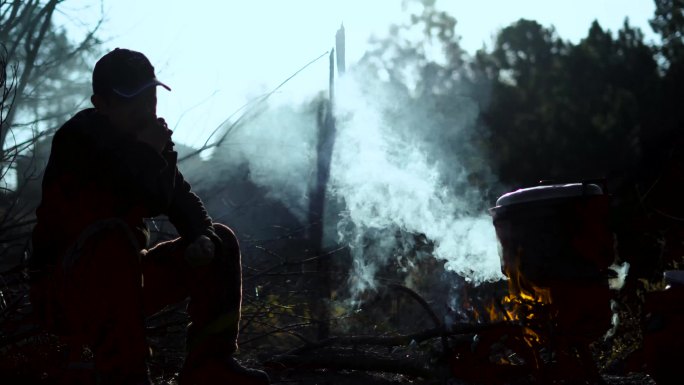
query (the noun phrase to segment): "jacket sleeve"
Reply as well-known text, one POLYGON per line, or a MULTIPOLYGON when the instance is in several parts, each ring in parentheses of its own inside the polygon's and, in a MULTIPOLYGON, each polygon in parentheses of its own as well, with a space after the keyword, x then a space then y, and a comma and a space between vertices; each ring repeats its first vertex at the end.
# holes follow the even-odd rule
POLYGON ((201 199, 192 191, 190 185, 176 166, 177 156, 176 152, 170 151, 165 154, 168 163, 173 165, 173 187, 171 195, 170 204, 166 212, 171 222, 176 228, 181 237, 189 241, 194 241, 199 235, 205 235, 212 239, 215 243, 220 242, 214 231, 211 218, 208 214, 201 199))

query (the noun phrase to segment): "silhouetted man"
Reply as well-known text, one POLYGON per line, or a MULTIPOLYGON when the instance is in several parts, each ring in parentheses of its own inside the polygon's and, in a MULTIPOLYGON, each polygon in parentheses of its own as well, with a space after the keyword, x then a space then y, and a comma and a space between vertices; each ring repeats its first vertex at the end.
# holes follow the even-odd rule
POLYGON ((43 181, 42 201, 37 211, 37 224, 33 233, 33 251, 30 265, 32 280, 32 300, 48 329, 67 336, 75 352, 84 344, 92 346, 97 384, 149 384, 146 362, 149 351, 145 338, 144 319, 165 307, 190 297, 188 312, 192 322, 188 330, 188 355, 179 379, 180 384, 267 384, 269 378, 264 372, 242 368, 232 357, 236 346, 241 302, 241 276, 240 251, 236 237, 228 227, 212 222, 201 201, 179 171, 170 131, 163 119, 156 116, 156 86, 169 87, 157 80, 150 61, 140 52, 117 48, 99 59, 93 73, 93 108, 80 111, 56 132, 43 181), (165 214, 180 233, 179 238, 148 248, 149 234, 143 219, 165 214))

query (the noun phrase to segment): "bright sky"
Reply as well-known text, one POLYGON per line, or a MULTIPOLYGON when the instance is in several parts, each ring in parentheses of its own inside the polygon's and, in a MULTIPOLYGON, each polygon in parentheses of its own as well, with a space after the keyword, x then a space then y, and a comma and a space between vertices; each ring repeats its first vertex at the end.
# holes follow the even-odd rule
MULTIPOLYGON (((66 2, 61 6, 62 12, 73 18, 69 21, 62 16, 58 20, 76 34, 104 13, 106 20, 100 31, 106 50, 123 47, 144 52, 156 67, 158 78, 174 89, 169 93, 160 88, 158 114, 166 118, 172 128, 178 124, 174 134, 175 141, 191 145, 201 145, 209 132, 247 101, 272 89, 310 61, 332 48, 336 31, 343 22, 346 29, 347 65, 351 65, 361 57, 371 35, 384 36, 392 22, 404 22, 408 18, 400 0, 246 0, 242 1, 204 0, 185 1, 175 0, 104 0, 102 10, 98 1, 75 0, 66 2)), ((439 0, 437 6, 455 16, 458 21, 456 31, 462 38, 461 45, 471 53, 486 43, 489 47, 496 31, 521 18, 534 19, 546 26, 553 24, 561 37, 575 42, 585 36, 592 21, 597 18, 603 27, 617 32, 626 16, 631 24, 640 27, 649 40, 656 39, 647 23, 654 10, 653 0, 493 0, 487 1, 439 0)), ((327 60, 319 60, 282 89, 282 97, 300 99, 327 86, 327 60)))

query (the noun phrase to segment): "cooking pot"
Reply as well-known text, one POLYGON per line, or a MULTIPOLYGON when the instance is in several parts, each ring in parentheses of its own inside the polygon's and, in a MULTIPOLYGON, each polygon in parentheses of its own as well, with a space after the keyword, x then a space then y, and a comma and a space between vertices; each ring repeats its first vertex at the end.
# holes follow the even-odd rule
POLYGON ((609 197, 599 185, 590 183, 570 183, 539 186, 521 189, 505 194, 498 199, 495 207, 490 209, 499 243, 502 272, 510 277, 514 274, 522 274, 525 278, 538 286, 545 286, 551 280, 566 280, 594 282, 607 279, 611 272, 608 268, 614 261, 614 239, 609 223, 609 197))

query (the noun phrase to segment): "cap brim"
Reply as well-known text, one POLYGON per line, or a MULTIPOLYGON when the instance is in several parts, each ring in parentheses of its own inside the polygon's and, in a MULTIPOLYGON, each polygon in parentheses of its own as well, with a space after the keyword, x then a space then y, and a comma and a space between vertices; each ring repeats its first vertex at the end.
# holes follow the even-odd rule
POLYGON ((125 98, 131 98, 136 96, 145 90, 151 87, 156 86, 161 86, 171 92, 171 88, 154 77, 153 79, 146 83, 140 86, 133 89, 114 88, 113 92, 118 95, 125 98))

